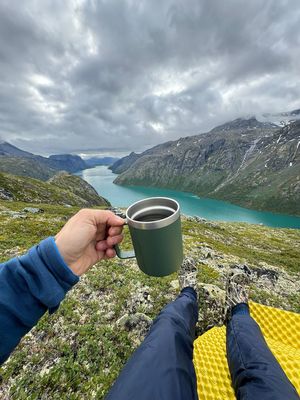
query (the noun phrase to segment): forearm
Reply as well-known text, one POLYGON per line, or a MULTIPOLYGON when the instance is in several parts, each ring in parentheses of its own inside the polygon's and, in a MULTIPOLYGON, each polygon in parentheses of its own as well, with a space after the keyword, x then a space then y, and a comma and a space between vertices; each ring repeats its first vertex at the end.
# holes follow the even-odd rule
POLYGON ((5 361, 23 336, 32 328, 46 311, 53 312, 56 310, 66 294, 79 279, 68 267, 63 260, 56 246, 53 238, 49 238, 29 250, 27 254, 21 257, 12 259, 5 263, 0 265, 0 364, 5 361))

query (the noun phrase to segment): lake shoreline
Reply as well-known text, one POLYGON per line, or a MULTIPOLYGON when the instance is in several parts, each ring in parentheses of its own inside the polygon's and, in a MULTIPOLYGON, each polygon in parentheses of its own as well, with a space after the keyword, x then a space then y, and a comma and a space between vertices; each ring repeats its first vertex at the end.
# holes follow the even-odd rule
MULTIPOLYGON (((266 209, 254 208, 247 207, 240 204, 231 202, 226 200, 223 200, 215 197, 204 197, 192 192, 183 191, 179 191, 177 192, 186 193, 184 194, 195 196, 199 199, 208 200, 212 200, 221 201, 228 204, 229 205, 240 207, 251 211, 266 212, 271 214, 284 216, 289 217, 295 217, 300 218, 300 215, 294 214, 279 213, 279 212, 267 210, 266 209)), ((122 185, 113 182, 113 184, 121 187, 134 188, 139 188, 139 187, 143 188, 145 186, 133 185, 122 185)), ((171 189, 163 187, 155 186, 147 186, 147 188, 166 190, 172 190, 176 191, 178 190, 174 189, 171 189)), ((114 174, 114 175, 118 176, 118 174, 114 174)))
POLYGON ((287 214, 282 214, 271 211, 260 210, 243 207, 226 201, 210 198, 200 197, 194 193, 154 187, 133 186, 125 186, 112 183, 118 175, 114 173, 106 166, 98 166, 96 167, 87 169, 74 173, 80 176, 93 186, 100 195, 108 199, 112 206, 126 208, 134 202, 146 197, 172 197, 179 201, 182 209, 182 213, 188 216, 197 216, 212 221, 227 222, 242 222, 254 224, 258 224, 273 227, 300 229, 300 217, 287 214))

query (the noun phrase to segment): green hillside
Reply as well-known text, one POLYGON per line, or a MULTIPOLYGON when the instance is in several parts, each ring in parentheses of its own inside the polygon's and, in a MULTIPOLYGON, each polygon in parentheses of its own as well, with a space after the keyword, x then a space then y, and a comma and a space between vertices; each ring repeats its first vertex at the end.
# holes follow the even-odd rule
POLYGON ((65 205, 70 205, 84 207, 99 205, 109 205, 108 201, 98 195, 96 191, 86 182, 81 178, 67 174, 67 173, 60 175, 51 182, 43 182, 43 181, 27 177, 16 176, 10 174, 0 173, 0 199, 7 199, 17 201, 65 205))
MULTIPOLYGON (((28 399, 49 399, 60 400, 103 399, 127 359, 143 338, 153 319, 164 305, 176 297, 178 290, 176 274, 163 278, 151 278, 140 272, 134 260, 122 261, 117 258, 100 263, 92 268, 68 295, 57 312, 50 316, 46 314, 34 329, 22 341, 14 353, 0 370, 0 398, 13 400, 28 399)), ((251 299, 300 313, 300 248, 300 230, 276 229, 242 223, 217 223, 190 218, 183 218, 182 225, 185 255, 194 257, 197 263, 200 288, 200 312, 197 333, 205 331, 210 325, 220 323, 224 299, 224 284, 228 270, 249 268, 252 278, 251 299)), ((21 254, 47 236, 56 234, 70 216, 77 211, 78 207, 44 204, 42 214, 28 214, 25 219, 13 217, 14 213, 22 211, 23 207, 38 205, 12 201, 0 201, 0 262, 21 254)), ((124 247, 130 246, 128 236, 124 247)))

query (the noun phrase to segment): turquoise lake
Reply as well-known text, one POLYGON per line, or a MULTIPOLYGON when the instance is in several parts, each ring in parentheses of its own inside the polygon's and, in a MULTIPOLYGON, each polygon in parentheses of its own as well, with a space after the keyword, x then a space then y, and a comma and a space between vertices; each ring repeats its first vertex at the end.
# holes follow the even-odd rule
POLYGON ((135 186, 120 186, 113 183, 117 175, 113 174, 106 166, 98 166, 93 168, 81 171, 76 174, 80 176, 93 186, 99 194, 109 200, 112 205, 118 207, 127 207, 134 202, 147 197, 151 197, 160 196, 173 198, 178 201, 181 207, 182 213, 186 215, 197 216, 210 220, 223 221, 237 221, 270 226, 275 227, 300 228, 300 217, 296 217, 268 212, 261 212, 240 207, 226 202, 205 198, 201 198, 193 194, 189 193, 165 189, 135 186))

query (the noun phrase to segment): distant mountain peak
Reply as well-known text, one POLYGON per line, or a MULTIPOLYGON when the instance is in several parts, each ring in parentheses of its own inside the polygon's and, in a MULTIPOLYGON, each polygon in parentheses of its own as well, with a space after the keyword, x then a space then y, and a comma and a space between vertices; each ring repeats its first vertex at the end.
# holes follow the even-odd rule
POLYGON ((236 119, 218 126, 212 130, 212 132, 221 131, 229 131, 238 129, 238 130, 242 129, 247 130, 269 128, 273 128, 277 127, 276 125, 270 122, 262 122, 257 120, 255 116, 248 116, 250 117, 238 118, 236 119))
POLYGON ((1 141, 0 144, 0 155, 15 156, 29 157, 33 156, 33 154, 29 152, 25 151, 22 150, 13 145, 8 142, 4 141, 1 141))

